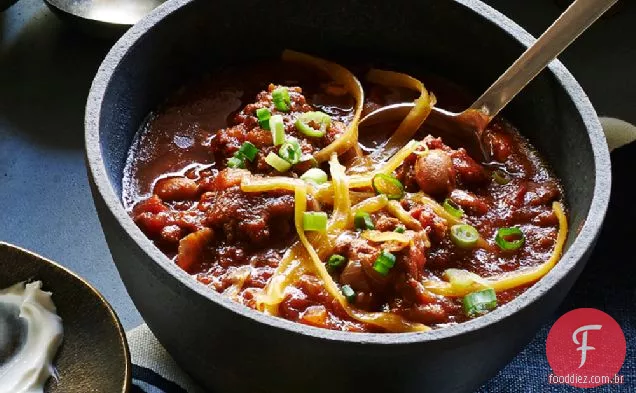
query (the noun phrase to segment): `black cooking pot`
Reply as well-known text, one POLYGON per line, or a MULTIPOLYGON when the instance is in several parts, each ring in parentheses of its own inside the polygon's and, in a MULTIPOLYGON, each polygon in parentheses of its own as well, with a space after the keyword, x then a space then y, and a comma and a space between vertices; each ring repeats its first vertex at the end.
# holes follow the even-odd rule
POLYGON ((563 260, 546 276, 517 299, 478 319, 427 333, 387 334, 365 334, 323 330, 264 315, 234 302, 196 282, 161 253, 133 222, 121 204, 122 173, 131 141, 147 114, 184 82, 222 63, 238 63, 278 55, 284 46, 329 58, 377 59, 394 63, 408 62, 452 80, 476 92, 482 91, 533 41, 530 35, 504 16, 477 0, 438 1, 434 0, 369 2, 361 0, 285 1, 170 0, 126 33, 108 54, 96 76, 87 102, 86 121, 87 159, 98 213, 114 260, 129 293, 151 329, 177 362, 199 382, 215 392, 457 392, 474 390, 501 368, 523 347, 564 298, 588 258, 604 218, 610 190, 610 163, 606 143, 594 110, 580 86, 560 62, 554 62, 513 101, 503 114, 537 147, 563 181, 571 230, 563 260))

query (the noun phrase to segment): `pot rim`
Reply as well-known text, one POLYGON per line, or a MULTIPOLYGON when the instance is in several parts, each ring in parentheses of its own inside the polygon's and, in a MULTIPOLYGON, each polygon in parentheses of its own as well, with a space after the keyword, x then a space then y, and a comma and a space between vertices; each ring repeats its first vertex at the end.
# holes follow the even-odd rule
MULTIPOLYGON (((85 138, 87 163, 91 180, 119 225, 155 263, 165 270, 184 289, 219 305, 245 318, 292 333, 305 335, 314 338, 353 343, 396 345, 427 342, 457 337, 485 329, 500 322, 509 316, 533 304, 571 272, 593 245, 602 225, 609 201, 611 181, 610 157, 605 137, 593 106, 579 84, 561 62, 555 59, 547 68, 569 96, 580 115, 589 136, 594 159, 595 171, 594 193, 587 217, 574 241, 556 266, 538 282, 512 301, 479 318, 458 324, 422 333, 355 333, 331 330, 309 326, 265 314, 238 303, 207 287, 200 284, 166 257, 140 230, 125 210, 110 181, 103 160, 99 134, 102 100, 114 72, 132 47, 154 26, 172 13, 197 0, 172 0, 161 5, 125 33, 111 49, 101 64, 90 89, 85 112, 85 138)), ((534 40, 532 36, 509 18, 479 0, 453 0, 481 17, 496 25, 510 36, 527 48, 534 40)))

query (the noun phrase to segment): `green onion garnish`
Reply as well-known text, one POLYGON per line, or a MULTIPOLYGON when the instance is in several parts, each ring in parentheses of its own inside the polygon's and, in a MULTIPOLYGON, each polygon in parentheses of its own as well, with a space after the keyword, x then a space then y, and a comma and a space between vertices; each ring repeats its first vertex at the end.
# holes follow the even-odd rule
POLYGON ((323 212, 303 212, 303 229, 306 231, 325 231, 327 227, 327 222, 328 218, 327 213, 323 212))
POLYGON ((520 228, 514 227, 508 228, 498 228, 495 239, 496 244, 503 250, 516 250, 522 246, 525 241, 525 237, 523 233, 520 228), (517 238, 514 240, 506 240, 510 237, 517 238))
POLYGON ((399 225, 395 228, 394 232, 400 233, 404 233, 406 229, 404 225, 399 225))
POLYGON ((279 150, 279 156, 287 161, 292 165, 297 164, 300 160, 302 155, 302 151, 300 146, 297 140, 293 139, 289 139, 284 142, 281 146, 279 150))
POLYGON ((262 129, 266 130, 270 130, 269 121, 271 117, 271 113, 269 109, 267 108, 260 108, 256 110, 256 115, 258 119, 259 125, 262 129))
POLYGON ((227 167, 232 168, 245 168, 245 163, 243 159, 238 157, 232 157, 228 159, 227 163, 227 167))
POLYGON ((354 225, 356 229, 360 230, 364 230, 366 229, 371 230, 375 229, 374 224, 369 214, 369 213, 360 210, 355 213, 354 218, 354 225))
POLYGON ((464 212, 462 208, 449 198, 446 198, 443 203, 443 208, 451 215, 456 218, 460 218, 463 216, 464 212))
POLYGON ((336 270, 341 267, 346 263, 346 258, 343 256, 338 254, 334 254, 329 257, 329 258, 326 263, 327 270, 331 272, 336 270))
POLYGON ((244 142, 239 149, 239 150, 234 153, 233 157, 229 158, 227 163, 227 167, 232 168, 245 168, 246 164, 245 163, 246 160, 253 161, 257 154, 259 150, 256 146, 249 142, 244 142))
POLYGON ((328 176, 324 171, 318 168, 311 168, 305 172, 300 178, 301 179, 307 182, 312 182, 318 185, 327 182, 328 176))
POLYGON ((341 287, 341 291, 343 295, 347 300, 349 303, 353 303, 355 301, 356 295, 355 291, 348 285, 344 285, 341 287))
POLYGON ((327 127, 331 124, 331 120, 330 116, 322 112, 307 112, 300 115, 296 121, 295 125, 299 132, 307 136, 312 137, 323 137, 326 133, 327 127), (319 128, 314 128, 314 125, 318 127, 319 128))
POLYGON ((472 317, 482 315, 492 310, 497 307, 497 299, 495 291, 491 288, 470 293, 464 297, 462 302, 464 311, 467 316, 472 317))
POLYGON ((284 112, 288 112, 290 109, 291 102, 288 90, 286 87, 280 87, 275 89, 272 93, 272 100, 277 110, 284 112))
POLYGON ((510 175, 504 171, 502 170, 494 170, 491 175, 494 181, 499 184, 502 185, 508 184, 511 180, 510 175))
POLYGON ((383 250, 380 255, 376 260, 373 265, 373 269, 377 272, 384 276, 388 275, 391 268, 393 268, 396 262, 396 257, 391 253, 387 251, 383 250))
POLYGON ((480 237, 478 231, 473 227, 467 224, 456 224, 451 227, 450 232, 450 236, 452 241, 458 246, 464 248, 472 248, 476 244, 480 237))
POLYGON ((239 157, 240 158, 242 156, 248 159, 250 162, 253 161, 257 154, 259 150, 256 146, 249 142, 244 142, 235 155, 235 157, 239 157))
POLYGON ((401 199, 404 195, 404 188, 402 184, 398 179, 393 176, 385 174, 379 173, 374 176, 372 180, 372 185, 377 195, 382 194, 386 195, 388 199, 395 200, 401 199))
POLYGON ((285 127, 282 115, 275 115, 270 117, 269 121, 269 125, 272 135, 273 145, 276 146, 283 144, 285 140, 285 127))
POLYGON ((291 167, 290 163, 283 159, 273 152, 271 152, 266 156, 265 160, 267 163, 279 172, 284 172, 288 171, 291 167))

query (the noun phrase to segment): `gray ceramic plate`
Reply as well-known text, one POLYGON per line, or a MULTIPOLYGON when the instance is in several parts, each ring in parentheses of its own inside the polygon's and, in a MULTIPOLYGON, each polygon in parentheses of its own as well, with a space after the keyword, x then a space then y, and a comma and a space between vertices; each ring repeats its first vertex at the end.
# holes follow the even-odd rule
POLYGON ((45 389, 45 393, 76 393, 99 392, 109 393, 128 392, 131 385, 131 372, 130 357, 124 331, 117 317, 110 306, 98 291, 81 278, 63 267, 32 252, 4 243, 0 242, 0 287, 4 288, 21 281, 43 281, 43 290, 53 292, 52 298, 63 321, 64 339, 55 361, 59 376, 59 381, 49 380, 45 389))

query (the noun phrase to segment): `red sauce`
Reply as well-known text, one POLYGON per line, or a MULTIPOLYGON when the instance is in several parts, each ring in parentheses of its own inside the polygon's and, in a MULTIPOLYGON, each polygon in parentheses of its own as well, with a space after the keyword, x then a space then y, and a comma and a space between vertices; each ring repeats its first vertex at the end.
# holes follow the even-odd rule
MULTIPOLYGON (((246 171, 264 175, 279 175, 264 159, 266 154, 278 151, 272 144, 271 132, 260 128, 254 111, 259 108, 273 108, 271 91, 279 85, 288 87, 291 100, 289 112, 279 112, 285 119, 286 135, 296 137, 304 155, 311 155, 339 137, 352 117, 354 100, 317 71, 279 62, 270 62, 241 68, 221 70, 199 82, 181 89, 148 118, 131 148, 123 183, 123 201, 136 223, 159 248, 196 279, 250 307, 256 308, 255 295, 268 284, 286 250, 297 240, 294 224, 294 199, 291 192, 243 193, 239 186, 246 171), (332 122, 325 136, 318 138, 306 137, 295 130, 294 119, 304 112, 318 110, 330 114, 332 122), (226 168, 226 162, 247 140, 259 149, 257 156, 242 169, 226 168)), ((525 235, 525 244, 515 251, 458 248, 448 237, 448 225, 427 206, 405 199, 400 202, 403 208, 423 226, 425 234, 415 237, 412 245, 396 252, 397 263, 387 276, 380 275, 372 267, 381 251, 380 245, 361 238, 359 232, 347 231, 338 238, 335 252, 348 258, 346 265, 330 273, 338 285, 349 285, 355 292, 354 306, 369 311, 392 311, 409 320, 437 327, 466 320, 460 299, 439 297, 423 289, 422 280, 440 278, 446 268, 461 268, 485 277, 539 264, 550 258, 558 230, 558 222, 552 210, 551 203, 561 198, 562 192, 558 182, 537 154, 512 126, 497 118, 488 128, 487 134, 496 162, 485 165, 474 161, 463 148, 453 149, 436 137, 421 135, 431 151, 425 158, 412 153, 395 174, 409 192, 424 191, 439 201, 449 198, 465 211, 464 219, 492 244, 497 228, 518 226, 525 235), (499 168, 509 172, 511 181, 504 185, 493 181, 492 172, 499 168), (425 247, 428 238, 432 247, 425 247)), ((383 331, 376 327, 353 320, 329 294, 315 275, 306 272, 288 290, 278 309, 279 316, 293 321, 331 329, 354 331, 383 331)), ((366 85, 365 113, 388 103, 412 100, 414 92, 366 85)), ((439 106, 454 109, 466 103, 465 94, 450 85, 424 78, 425 84, 438 96, 439 106)), ((391 124, 364 131, 360 139, 368 152, 393 129, 391 124)), ((377 230, 392 231, 401 223, 385 210, 371 215, 377 230)), ((524 287, 497 294, 499 306, 524 292, 524 287)), ((309 167, 296 164, 287 176, 299 176, 309 167)), ((318 202, 309 199, 309 209, 318 210, 318 202)))

